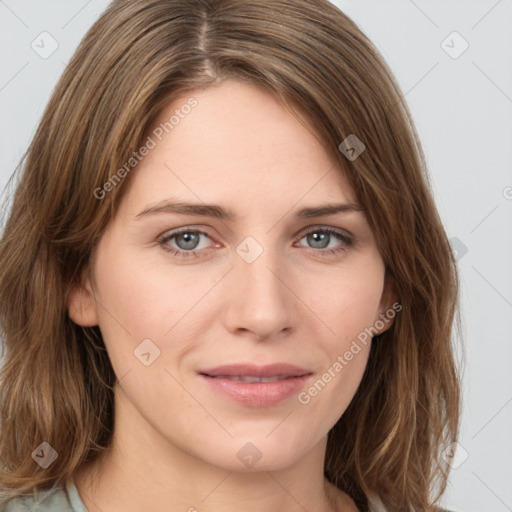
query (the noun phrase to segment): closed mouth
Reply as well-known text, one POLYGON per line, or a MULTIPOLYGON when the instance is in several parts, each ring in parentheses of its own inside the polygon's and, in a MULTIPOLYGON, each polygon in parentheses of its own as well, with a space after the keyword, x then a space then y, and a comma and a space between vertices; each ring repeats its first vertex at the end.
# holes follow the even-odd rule
POLYGON ((269 383, 297 377, 298 376, 287 376, 281 375, 270 377, 244 376, 234 375, 214 376, 206 374, 201 374, 207 377, 218 379, 224 379, 248 383, 269 383))

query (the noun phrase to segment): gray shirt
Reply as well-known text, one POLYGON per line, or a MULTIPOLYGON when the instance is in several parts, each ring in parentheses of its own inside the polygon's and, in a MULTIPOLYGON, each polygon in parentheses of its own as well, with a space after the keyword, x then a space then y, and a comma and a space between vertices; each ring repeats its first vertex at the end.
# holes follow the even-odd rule
MULTIPOLYGON (((13 499, 7 505, 0 503, 0 512, 88 512, 86 507, 82 500, 74 483, 71 480, 70 484, 64 487, 59 487, 38 493, 38 495, 32 494, 28 496, 21 496, 13 499)), ((383 506, 377 502, 370 502, 372 512, 386 512, 383 506)), ((450 512, 443 509, 438 509, 439 512, 450 512)))
POLYGON ((73 481, 71 481, 67 486, 54 488, 37 493, 14 498, 5 504, 0 502, 0 512, 88 512, 86 507, 81 498, 73 481))

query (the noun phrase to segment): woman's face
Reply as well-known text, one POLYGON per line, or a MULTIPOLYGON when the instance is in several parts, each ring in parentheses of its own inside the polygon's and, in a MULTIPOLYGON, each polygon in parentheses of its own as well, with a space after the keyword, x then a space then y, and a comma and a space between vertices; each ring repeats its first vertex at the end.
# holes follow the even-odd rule
POLYGON ((384 280, 384 265, 371 230, 349 184, 316 139, 291 113, 258 88, 229 81, 185 96, 168 105, 149 133, 148 151, 128 178, 130 183, 117 214, 98 244, 93 265, 93 282, 71 294, 70 315, 79 325, 99 325, 117 378, 116 409, 126 428, 134 429, 139 438, 167 450, 177 450, 229 470, 276 469, 287 467, 326 441, 326 435, 347 408, 361 380, 371 345, 366 329, 384 324, 378 318, 394 302, 384 280), (344 204, 336 214, 310 210, 344 204))

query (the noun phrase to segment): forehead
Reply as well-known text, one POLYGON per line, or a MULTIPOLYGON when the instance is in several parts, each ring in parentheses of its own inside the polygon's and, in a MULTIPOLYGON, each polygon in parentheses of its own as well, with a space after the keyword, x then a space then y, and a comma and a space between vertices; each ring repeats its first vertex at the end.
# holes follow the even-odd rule
POLYGON ((152 148, 136 167, 131 177, 132 185, 128 194, 130 201, 140 203, 155 202, 171 195, 196 201, 236 204, 240 209, 279 203, 284 208, 304 199, 306 203, 323 202, 357 201, 340 167, 308 128, 284 106, 276 101, 270 94, 257 87, 232 81, 228 81, 202 90, 192 91, 173 100, 165 107, 147 132, 152 148))

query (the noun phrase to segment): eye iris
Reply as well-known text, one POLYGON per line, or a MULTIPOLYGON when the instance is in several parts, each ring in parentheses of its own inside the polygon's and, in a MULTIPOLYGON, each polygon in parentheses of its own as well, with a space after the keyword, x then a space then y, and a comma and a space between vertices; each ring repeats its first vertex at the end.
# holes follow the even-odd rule
POLYGON ((195 249, 199 241, 200 234, 191 232, 187 232, 176 235, 176 243, 180 249, 186 250, 195 249), (184 240, 186 242, 184 244, 180 243, 180 240, 184 240))
POLYGON ((316 232, 308 234, 308 242, 312 243, 314 248, 324 248, 328 246, 330 235, 327 233, 316 232), (319 241, 320 245, 318 246, 314 244, 318 243, 319 241))

